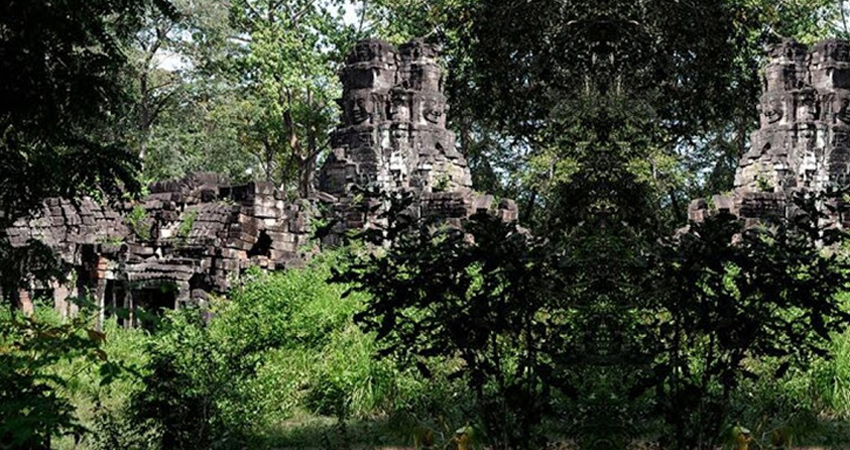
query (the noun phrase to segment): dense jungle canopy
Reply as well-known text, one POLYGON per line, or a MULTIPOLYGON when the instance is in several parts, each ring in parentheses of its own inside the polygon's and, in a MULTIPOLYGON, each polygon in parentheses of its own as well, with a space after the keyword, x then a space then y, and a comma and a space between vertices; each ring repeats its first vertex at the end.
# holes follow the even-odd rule
POLYGON ((32 316, 17 310, 10 294, 26 280, 53 283, 65 274, 45 246, 15 247, 0 233, 0 288, 5 296, 0 321, 0 448, 541 448, 556 443, 564 448, 787 448, 798 445, 850 446, 850 351, 847 249, 841 227, 825 227, 823 205, 845 200, 845 186, 801 200, 799 216, 748 228, 727 213, 688 225, 689 201, 731 191, 738 159, 750 149, 750 134, 758 128, 767 46, 790 38, 808 45, 827 38, 850 38, 850 4, 839 0, 86 0, 4 0, 0 8, 0 230, 37 215, 45 199, 90 197, 104 204, 133 202, 153 183, 200 171, 222 173, 234 181, 271 181, 287 199, 315 196, 317 168, 332 154, 331 133, 341 120, 339 72, 357 40, 376 37, 397 45, 418 38, 441 47, 448 124, 470 166, 474 189, 519 203, 518 224, 476 214, 458 229, 404 216, 404 197, 383 197, 385 228, 361 234, 342 247, 322 248, 307 267, 273 274, 250 268, 226 296, 211 299, 207 309, 187 308, 151 318, 149 328, 96 327, 84 292, 77 317, 57 318, 44 303, 32 316))

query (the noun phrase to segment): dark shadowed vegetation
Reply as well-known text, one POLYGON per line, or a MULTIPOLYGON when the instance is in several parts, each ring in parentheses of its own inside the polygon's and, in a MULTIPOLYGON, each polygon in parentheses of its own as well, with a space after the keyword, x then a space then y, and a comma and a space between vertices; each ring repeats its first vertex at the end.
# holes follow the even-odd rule
MULTIPOLYGON (((220 172, 234 181, 270 181, 272 201, 317 196, 317 167, 332 157, 332 131, 345 114, 337 75, 357 40, 369 37, 400 43, 417 37, 441 47, 445 77, 437 81, 452 107, 430 122, 447 119, 477 190, 519 203, 519 221, 505 220, 490 209, 455 221, 416 212, 409 194, 359 189, 348 206, 371 208, 377 219, 331 246, 317 238, 296 252, 313 255, 305 267, 278 270, 238 266, 229 292, 168 311, 97 310, 85 288, 72 301, 78 314, 62 318, 45 297, 22 298, 19 290, 62 282, 69 272, 40 240, 14 247, 4 230, 0 241, 0 449, 177 449, 314 448, 520 449, 559 448, 779 449, 797 447, 850 448, 850 256, 845 228, 847 186, 794 194, 785 212, 747 221, 723 208, 689 222, 689 201, 731 191, 739 158, 751 151, 750 134, 777 112, 759 110, 767 46, 788 37, 808 44, 829 37, 850 37, 846 19, 850 5, 832 0, 577 1, 461 0, 8 1, 0 6, 0 229, 33 218, 50 197, 129 205, 123 222, 139 241, 151 241, 151 217, 133 203, 150 183, 201 171, 220 172)), ((200 215, 195 210, 177 229, 174 242, 185 246, 200 215)), ((271 255, 271 237, 266 244, 242 250, 248 256, 271 255)), ((321 235, 338 224, 327 218, 307 225, 321 235)), ((844 121, 847 104, 833 111, 832 119, 844 121)), ((782 188, 762 179, 766 194, 782 188)), ((451 184, 446 178, 433 184, 436 192, 451 184)), ((119 248, 133 242, 98 242, 119 248)))

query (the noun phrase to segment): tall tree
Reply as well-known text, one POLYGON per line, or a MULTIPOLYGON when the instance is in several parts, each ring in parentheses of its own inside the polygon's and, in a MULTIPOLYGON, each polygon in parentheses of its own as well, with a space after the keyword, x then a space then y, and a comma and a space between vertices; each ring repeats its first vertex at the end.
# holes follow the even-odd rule
POLYGON ((231 22, 233 29, 230 72, 243 95, 242 105, 244 122, 241 131, 243 142, 261 159, 266 179, 286 184, 294 180, 300 196, 309 196, 313 189, 315 167, 318 155, 329 147, 328 137, 338 114, 335 100, 339 95, 336 71, 354 37, 353 29, 342 24, 341 2, 313 0, 282 1, 274 0, 237 0, 232 3, 231 22))
POLYGON ((0 6, 0 52, 3 56, 0 66, 0 95, 4 100, 0 109, 0 198, 0 209, 5 223, 32 212, 44 198, 52 196, 73 197, 82 191, 96 189, 116 194, 121 188, 135 188, 136 159, 125 150, 121 137, 112 127, 123 114, 127 105, 120 75, 127 62, 124 43, 139 27, 149 4, 153 3, 162 11, 171 12, 170 5, 166 1, 140 2, 125 0, 97 0, 80 4, 76 2, 10 1, 0 6))
MULTIPOLYGON (((70 1, 10 1, 0 7, 0 95, 4 100, 0 109, 0 229, 6 229, 13 221, 36 212, 45 198, 57 196, 73 198, 86 192, 116 198, 124 193, 137 191, 137 157, 127 150, 126 138, 120 126, 120 119, 126 115, 130 103, 124 87, 122 75, 127 66, 126 44, 139 28, 150 7, 168 15, 174 11, 166 1, 139 2, 127 0, 96 0, 82 4, 70 1)), ((25 280, 22 273, 21 258, 43 260, 43 252, 37 248, 30 253, 9 249, 7 239, 0 239, 1 250, 0 273, 4 295, 13 294, 25 280)))
POLYGON ((148 146, 153 127, 167 109, 177 104, 177 97, 182 90, 182 78, 178 67, 162 67, 167 62, 173 66, 181 64, 180 55, 177 51, 180 40, 179 34, 185 30, 181 25, 181 18, 155 11, 151 11, 140 30, 135 33, 130 51, 131 59, 131 87, 134 99, 132 114, 132 127, 138 156, 143 164, 148 154, 148 146))
POLYGON ((235 36, 229 24, 230 1, 204 1, 176 0, 174 4, 178 14, 176 18, 161 14, 152 14, 134 38, 130 54, 132 63, 128 75, 127 85, 133 100, 132 113, 127 119, 135 147, 144 164, 143 177, 145 181, 180 177, 191 171, 212 171, 225 174, 237 182, 249 179, 257 164, 256 158, 242 149, 237 139, 241 108, 236 82, 222 76, 231 49, 228 37, 235 36))

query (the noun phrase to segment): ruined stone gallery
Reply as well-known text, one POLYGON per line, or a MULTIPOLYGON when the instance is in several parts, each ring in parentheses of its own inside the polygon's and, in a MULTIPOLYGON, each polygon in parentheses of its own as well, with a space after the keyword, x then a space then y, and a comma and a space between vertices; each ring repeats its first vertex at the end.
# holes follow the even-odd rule
POLYGON ((76 305, 67 298, 89 293, 104 314, 115 307, 156 309, 177 307, 184 302, 204 302, 209 292, 225 293, 250 265, 272 270, 301 265, 312 254, 311 222, 318 219, 335 220, 334 235, 369 226, 375 218, 363 212, 353 187, 378 188, 386 192, 412 192, 418 213, 456 221, 480 210, 490 211, 508 221, 516 220, 516 205, 511 201, 494 202, 494 197, 473 192, 470 173, 463 155, 457 150, 453 133, 446 128, 447 107, 435 47, 417 40, 397 48, 378 39, 360 42, 346 60, 340 77, 343 85, 342 120, 332 136, 332 151, 319 174, 319 191, 311 198, 289 201, 269 182, 256 182, 234 187, 217 174, 189 174, 185 179, 154 183, 143 200, 114 209, 85 198, 74 202, 64 199, 49 199, 38 218, 18 222, 6 232, 12 245, 20 248, 35 239, 57 252, 67 270, 67 284, 33 285, 14 294, 25 299, 35 295, 54 298, 55 308, 63 315, 74 314, 76 305))

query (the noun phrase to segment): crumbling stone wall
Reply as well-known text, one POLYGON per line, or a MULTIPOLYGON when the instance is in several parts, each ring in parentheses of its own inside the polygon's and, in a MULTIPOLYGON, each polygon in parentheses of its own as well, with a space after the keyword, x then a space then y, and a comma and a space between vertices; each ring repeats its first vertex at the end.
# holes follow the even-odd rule
POLYGON ((740 159, 736 173, 734 192, 730 195, 717 195, 710 200, 700 199, 690 203, 689 214, 690 220, 701 220, 708 214, 722 209, 746 219, 756 219, 768 216, 786 214, 788 200, 795 192, 804 191, 820 192, 828 188, 846 185, 850 179, 850 57, 850 43, 839 40, 826 40, 811 47, 792 41, 785 41, 770 47, 763 79, 763 92, 760 102, 760 128, 751 136, 751 147, 740 159))
POLYGON ((100 205, 87 198, 75 202, 50 198, 38 219, 18 222, 6 231, 12 246, 24 246, 31 238, 54 248, 68 270, 68 285, 36 286, 32 288, 52 291, 56 308, 62 315, 75 314, 75 306, 67 301, 68 297, 89 293, 105 311, 108 306, 124 307, 173 308, 187 302, 203 303, 210 292, 225 293, 243 270, 250 266, 278 269, 301 265, 312 251, 310 247, 309 217, 315 212, 311 202, 285 202, 270 183, 258 182, 233 187, 217 174, 192 174, 183 179, 152 184, 149 195, 137 203, 128 203, 116 209, 100 205))
POLYGON ((437 48, 418 40, 396 48, 378 39, 359 42, 347 58, 341 76, 343 87, 341 122, 331 137, 333 151, 320 171, 319 188, 314 198, 288 202, 272 184, 261 181, 235 187, 218 174, 203 173, 152 184, 145 199, 115 208, 98 204, 87 197, 75 202, 61 199, 49 199, 37 219, 17 222, 5 232, 12 246, 24 247, 31 238, 55 250, 67 269, 69 282, 63 285, 31 286, 35 290, 52 295, 57 310, 65 316, 77 312, 67 298, 87 293, 94 297, 103 317, 111 307, 174 308, 189 302, 204 303, 209 293, 226 293, 243 270, 252 266, 277 270, 302 265, 318 248, 311 238, 311 220, 318 219, 335 223, 324 244, 334 245, 346 231, 379 225, 378 212, 363 207, 362 189, 412 193, 415 199, 414 212, 460 224, 460 220, 480 211, 488 211, 509 222, 517 219, 517 206, 510 200, 495 201, 494 196, 474 193, 466 160, 456 147, 454 134, 446 128, 447 103, 442 91, 442 72, 437 62, 437 48))

